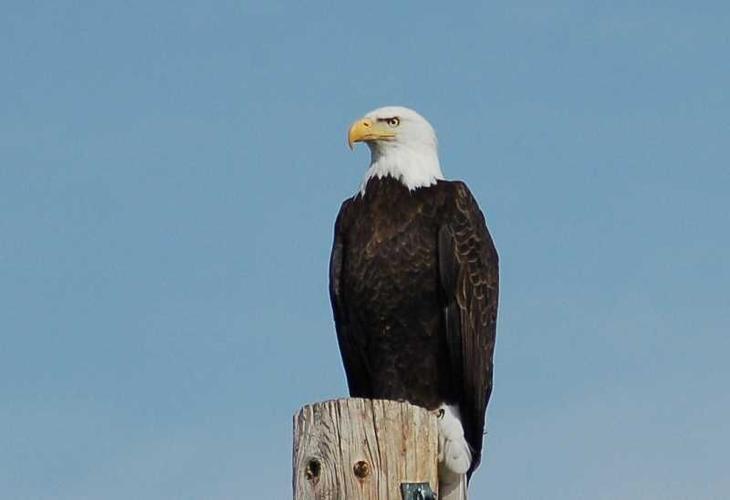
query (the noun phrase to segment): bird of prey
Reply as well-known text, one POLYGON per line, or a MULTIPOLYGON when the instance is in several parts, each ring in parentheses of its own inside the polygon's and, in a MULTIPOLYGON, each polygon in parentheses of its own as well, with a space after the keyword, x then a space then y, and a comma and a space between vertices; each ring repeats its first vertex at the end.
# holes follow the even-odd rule
POLYGON ((460 484, 462 489, 480 462, 487 404, 491 394, 498 299, 498 255, 476 200, 463 182, 443 179, 434 130, 427 120, 409 108, 391 106, 373 110, 353 123, 348 134, 349 146, 362 141, 369 146, 372 161, 356 194, 343 202, 336 221, 330 264, 330 295, 339 346, 351 397, 405 400, 437 412, 439 427, 439 477, 442 484, 460 484))

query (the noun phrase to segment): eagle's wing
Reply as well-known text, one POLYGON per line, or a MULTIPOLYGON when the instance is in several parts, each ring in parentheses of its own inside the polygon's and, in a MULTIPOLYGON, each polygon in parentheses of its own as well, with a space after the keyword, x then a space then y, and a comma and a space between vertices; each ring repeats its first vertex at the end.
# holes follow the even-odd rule
POLYGON ((329 275, 329 290, 338 342, 346 374, 350 395, 354 397, 368 397, 370 390, 369 376, 362 353, 363 347, 358 345, 358 339, 354 334, 348 320, 344 294, 342 290, 343 268, 345 256, 345 243, 343 235, 343 228, 345 216, 350 200, 346 200, 342 205, 335 224, 334 239, 330 260, 329 275))
POLYGON ((465 184, 454 182, 453 204, 447 212, 449 217, 439 230, 439 272, 446 300, 447 341, 456 388, 460 395, 459 406, 466 439, 472 448, 473 458, 469 475, 475 470, 480 461, 484 429, 486 407, 492 390, 493 356, 495 341, 498 298, 498 255, 486 226, 483 214, 465 184))

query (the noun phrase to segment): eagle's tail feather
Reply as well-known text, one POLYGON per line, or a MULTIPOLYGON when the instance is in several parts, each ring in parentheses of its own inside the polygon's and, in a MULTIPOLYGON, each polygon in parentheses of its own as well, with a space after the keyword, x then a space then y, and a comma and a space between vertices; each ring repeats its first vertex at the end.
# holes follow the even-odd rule
POLYGON ((446 477, 464 475, 468 470, 472 461, 472 456, 470 447, 464 436, 464 432, 457 406, 443 404, 438 411, 438 440, 439 438, 438 449, 439 475, 446 477))
POLYGON ((467 499, 467 479, 465 474, 461 474, 457 481, 449 483, 440 481, 439 486, 439 500, 463 500, 467 499))
POLYGON ((439 500, 466 500, 467 482, 466 474, 472 462, 472 455, 470 447, 464 436, 464 432, 459 413, 458 407, 444 404, 440 408, 438 412, 438 428, 439 434, 438 438, 439 500))

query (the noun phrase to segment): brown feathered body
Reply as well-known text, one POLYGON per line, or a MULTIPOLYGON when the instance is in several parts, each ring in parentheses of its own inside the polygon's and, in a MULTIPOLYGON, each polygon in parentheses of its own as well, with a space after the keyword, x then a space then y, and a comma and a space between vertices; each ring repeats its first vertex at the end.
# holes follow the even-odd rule
POLYGON ((369 179, 365 192, 345 201, 337 218, 330 268, 330 291, 339 343, 351 396, 356 397, 404 400, 434 410, 443 403, 458 405, 466 438, 474 453, 470 474, 479 464, 487 403, 491 394, 498 291, 498 269, 497 254, 482 214, 466 185, 461 182, 438 181, 435 185, 410 190, 392 176, 369 179))

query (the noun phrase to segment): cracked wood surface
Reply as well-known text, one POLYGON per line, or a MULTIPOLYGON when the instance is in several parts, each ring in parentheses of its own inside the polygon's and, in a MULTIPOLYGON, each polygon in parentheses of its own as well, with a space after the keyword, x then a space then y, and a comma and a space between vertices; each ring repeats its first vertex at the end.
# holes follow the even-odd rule
POLYGON ((351 398, 329 401, 303 406, 294 417, 293 482, 294 498, 298 500, 361 499, 401 499, 400 484, 404 482, 427 482, 435 492, 438 488, 437 471, 437 427, 435 415, 425 409, 402 402, 351 398))

